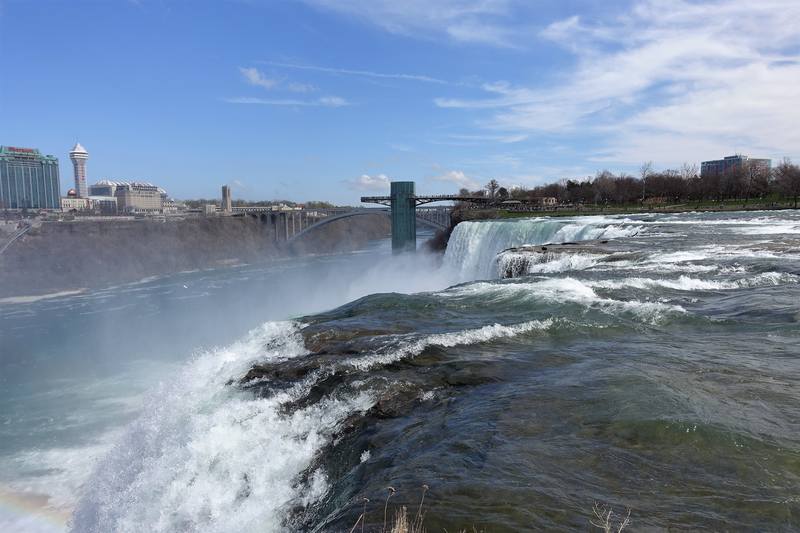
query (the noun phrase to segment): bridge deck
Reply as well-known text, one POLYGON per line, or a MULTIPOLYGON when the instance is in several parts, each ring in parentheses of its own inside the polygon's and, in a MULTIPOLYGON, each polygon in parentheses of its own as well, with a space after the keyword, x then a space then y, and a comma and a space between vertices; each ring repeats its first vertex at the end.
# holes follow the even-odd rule
MULTIPOLYGON (((486 197, 478 196, 446 195, 429 195, 425 196, 414 196, 412 197, 416 204, 417 205, 441 201, 457 201, 480 202, 487 202, 496 201, 496 199, 486 197)), ((384 205, 388 205, 391 201, 391 196, 369 196, 367 197, 361 197, 361 202, 366 203, 375 203, 384 205)))

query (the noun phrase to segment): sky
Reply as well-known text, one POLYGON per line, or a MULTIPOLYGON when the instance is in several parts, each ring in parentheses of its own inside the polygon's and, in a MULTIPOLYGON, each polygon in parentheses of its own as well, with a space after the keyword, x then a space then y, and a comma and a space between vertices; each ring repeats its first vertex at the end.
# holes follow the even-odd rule
POLYGON ((153 181, 178 199, 219 197, 221 184, 230 184, 236 199, 326 200, 356 206, 361 195, 387 194, 390 180, 414 180, 418 194, 455 193, 460 187, 477 188, 494 177, 504 186, 533 186, 566 178, 585 177, 604 169, 633 173, 647 160, 659 170, 738 153, 775 159, 800 158, 800 5, 797 0, 605 0, 240 0, 236 1, 102 0, 0 0, 0 144, 35 148, 59 158, 63 191, 73 185, 68 152, 77 140, 89 151, 88 183, 103 179, 153 181))

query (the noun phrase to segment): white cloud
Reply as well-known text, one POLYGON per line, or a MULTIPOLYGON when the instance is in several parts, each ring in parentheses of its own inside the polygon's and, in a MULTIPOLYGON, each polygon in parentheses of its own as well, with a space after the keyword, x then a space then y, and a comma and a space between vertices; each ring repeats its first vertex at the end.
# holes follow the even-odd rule
POLYGON ((521 142, 527 140, 530 135, 522 133, 516 133, 512 134, 449 134, 449 141, 430 141, 436 144, 465 145, 467 146, 482 145, 489 143, 511 144, 521 142))
POLYGON ((336 96, 326 96, 318 99, 319 104, 330 107, 340 107, 349 105, 349 103, 343 98, 336 96))
POLYGON ((268 78, 264 74, 254 67, 239 67, 239 70, 245 80, 248 84, 270 90, 275 89, 284 89, 293 92, 305 93, 317 90, 313 85, 294 82, 287 82, 283 79, 268 78))
POLYGON ((443 174, 432 177, 431 179, 435 181, 446 182, 455 184, 458 188, 479 189, 482 187, 480 183, 474 179, 468 176, 462 171, 451 170, 443 174))
POLYGON ((294 82, 291 82, 286 84, 287 89, 293 92, 305 93, 310 92, 317 90, 316 87, 310 84, 306 84, 294 82))
POLYGON ((417 74, 397 73, 388 73, 363 70, 350 69, 319 66, 293 63, 271 62, 263 62, 266 64, 278 67, 321 72, 331 74, 347 75, 374 78, 383 79, 392 79, 440 84, 450 84, 447 81, 429 76, 417 74))
POLYGON ((484 85, 485 99, 437 98, 438 107, 468 110, 483 115, 479 123, 488 129, 507 132, 588 133, 604 137, 606 146, 595 157, 600 160, 630 163, 653 158, 664 164, 721 156, 736 150, 775 157, 782 154, 796 155, 800 141, 800 58, 800 3, 795 0, 725 0, 698 2, 675 0, 638 0, 628 12, 603 22, 588 23, 576 16, 552 23, 540 35, 575 54, 576 66, 565 71, 561 80, 547 87, 522 87, 503 82, 484 85))
POLYGON ((325 96, 317 99, 310 100, 288 99, 267 99, 255 97, 241 97, 223 98, 224 102, 235 104, 266 105, 277 106, 323 107, 341 107, 351 105, 348 101, 343 98, 335 96, 325 96))
POLYGON ((389 32, 406 36, 425 37, 443 36, 456 42, 487 44, 497 46, 512 46, 513 31, 509 27, 511 20, 512 4, 510 0, 346 0, 304 0, 307 4, 355 18, 377 26, 389 32))
POLYGON ((239 71, 247 82, 251 85, 258 86, 267 89, 273 89, 279 84, 278 80, 267 78, 255 68, 249 68, 239 67, 239 71))
POLYGON ((390 187, 390 178, 384 174, 380 174, 373 176, 363 174, 356 179, 345 181, 352 189, 364 191, 383 191, 388 192, 390 187))

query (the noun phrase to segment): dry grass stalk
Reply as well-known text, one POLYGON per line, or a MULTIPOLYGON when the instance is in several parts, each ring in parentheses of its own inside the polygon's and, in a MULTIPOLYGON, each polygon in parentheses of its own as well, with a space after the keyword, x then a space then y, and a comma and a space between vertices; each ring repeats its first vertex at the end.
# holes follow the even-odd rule
POLYGON ((613 514, 613 510, 610 506, 600 505, 595 502, 593 508, 594 519, 589 520, 590 524, 602 530, 606 533, 621 533, 630 523, 630 518, 631 510, 628 509, 627 514, 622 520, 617 523, 617 519, 613 514))
POLYGON ((392 486, 387 487, 388 494, 385 502, 384 513, 384 517, 383 526, 380 533, 385 533, 386 528, 387 518, 388 503, 391 496, 396 492, 392 486))

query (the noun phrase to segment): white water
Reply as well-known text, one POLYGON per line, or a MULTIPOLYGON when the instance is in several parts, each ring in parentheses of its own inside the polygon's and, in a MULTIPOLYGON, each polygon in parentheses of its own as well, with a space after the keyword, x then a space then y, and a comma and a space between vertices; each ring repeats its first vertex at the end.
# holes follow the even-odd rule
POLYGON ((773 285, 774 286, 790 283, 798 283, 800 277, 789 273, 765 272, 754 276, 733 281, 719 281, 695 278, 683 275, 675 279, 630 277, 620 281, 606 280, 587 283, 592 287, 608 289, 619 289, 624 288, 647 289, 661 287, 674 290, 685 291, 729 290, 741 288, 748 288, 773 285))
POLYGON ((312 475, 310 484, 300 486, 294 479, 308 467, 312 458, 342 418, 356 411, 368 408, 372 402, 366 395, 344 400, 324 401, 286 417, 278 413, 279 404, 293 394, 291 390, 268 399, 258 398, 225 385, 229 379, 243 375, 253 363, 295 357, 306 353, 295 323, 272 322, 253 332, 245 339, 227 348, 208 353, 191 362, 178 377, 152 395, 143 414, 101 464, 88 484, 89 490, 76 509, 72 526, 75 532, 163 532, 186 531, 231 532, 251 530, 255 523, 268 532, 280 529, 285 505, 291 502, 318 497, 326 487, 322 473, 312 475))
MULTIPOLYGON (((312 503, 329 488, 324 472, 314 472, 306 484, 297 481, 345 418, 372 406, 377 395, 367 391, 346 399, 327 400, 285 416, 279 409, 281 403, 301 396, 310 384, 305 382, 266 400, 238 391, 227 382, 242 376, 254 363, 300 356, 306 353, 294 322, 268 323, 231 347, 206 353, 187 364, 179 376, 150 396, 143 414, 98 466, 74 515, 74 532, 195 531, 275 531, 284 529, 287 508, 312 503)), ((731 289, 739 287, 797 282, 797 276, 769 272, 740 282, 706 280, 689 276, 646 278, 649 270, 699 267, 691 263, 734 251, 709 247, 686 252, 656 253, 628 266, 646 271, 629 280, 610 282, 558 277, 511 283, 474 283, 440 291, 453 279, 464 281, 496 277, 495 254, 507 248, 521 245, 631 236, 643 231, 639 221, 597 217, 582 217, 573 219, 498 221, 460 224, 454 232, 442 267, 425 279, 417 279, 409 289, 406 275, 415 265, 400 257, 389 271, 367 271, 364 281, 347 292, 351 297, 387 290, 441 290, 435 294, 443 298, 571 303, 612 315, 623 313, 641 322, 657 324, 669 317, 686 313, 683 307, 660 301, 625 300, 607 296, 613 289, 662 287, 686 291, 731 289)), ((365 369, 415 355, 432 345, 450 346, 478 343, 525 334, 543 334, 557 325, 558 320, 528 320, 521 316, 518 324, 489 324, 475 329, 425 336, 410 335, 396 339, 385 351, 348 361, 354 368, 365 369)), ((555 273, 596 268, 597 257, 573 256, 534 266, 534 273, 555 273)), ((622 261, 612 268, 625 268, 622 261)))
POLYGON ((445 267, 455 272, 460 281, 497 278, 495 259, 498 253, 508 248, 529 245, 580 241, 584 240, 629 237, 641 231, 641 226, 628 220, 600 217, 595 216, 557 219, 528 219, 501 221, 462 222, 457 225, 450 238, 444 260, 445 267))
POLYGON ((493 302, 508 301, 517 303, 528 301, 534 304, 548 303, 555 304, 571 303, 613 315, 625 312, 643 323, 658 324, 671 315, 686 313, 685 309, 679 305, 649 301, 611 299, 598 294, 590 283, 570 277, 558 277, 538 279, 528 282, 501 283, 481 282, 458 286, 438 293, 442 298, 466 298, 493 302))
MULTIPOLYGON (((72 528, 75 532, 169 532, 182 531, 229 532, 250 531, 256 523, 264 531, 285 530, 284 519, 289 508, 311 504, 323 495, 328 487, 324 472, 313 472, 307 484, 296 481, 309 468, 316 454, 330 441, 338 425, 350 415, 371 408, 378 396, 367 390, 350 398, 328 399, 288 415, 281 413, 280 404, 299 398, 308 391, 324 368, 310 375, 301 383, 268 399, 237 391, 228 382, 245 374, 253 363, 297 357, 307 353, 298 332, 300 325, 292 322, 270 322, 228 348, 206 353, 190 363, 174 381, 152 394, 144 413, 100 464, 88 484, 89 490, 75 511, 72 528)), ((344 363, 362 369, 385 364, 418 354, 431 345, 451 346, 479 343, 550 328, 552 319, 509 325, 494 324, 470 330, 424 336, 402 336, 383 353, 344 363)))

